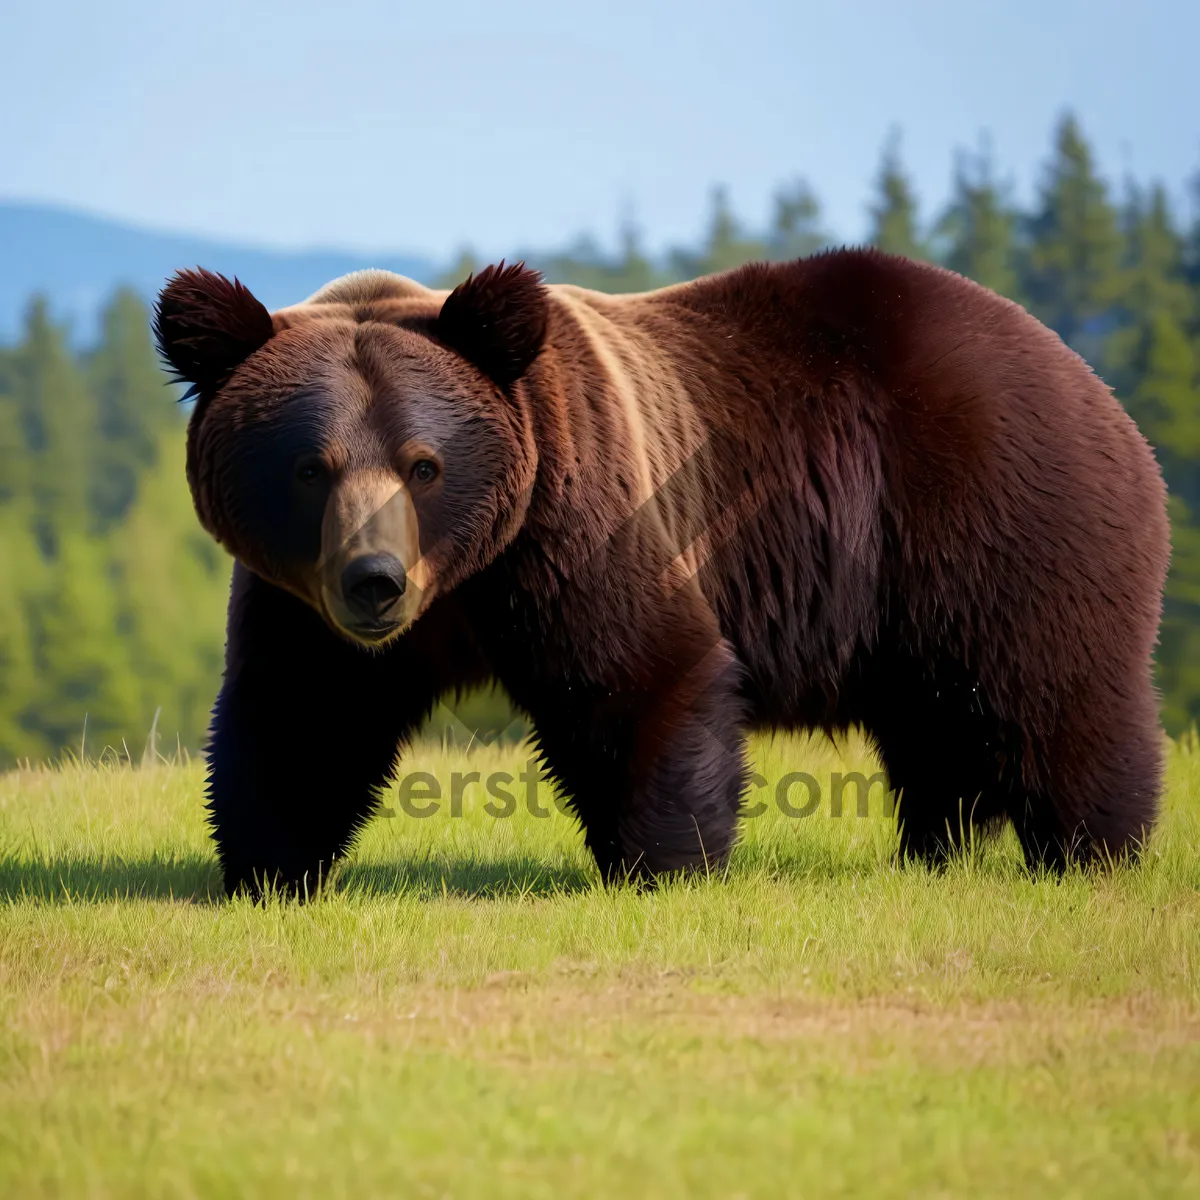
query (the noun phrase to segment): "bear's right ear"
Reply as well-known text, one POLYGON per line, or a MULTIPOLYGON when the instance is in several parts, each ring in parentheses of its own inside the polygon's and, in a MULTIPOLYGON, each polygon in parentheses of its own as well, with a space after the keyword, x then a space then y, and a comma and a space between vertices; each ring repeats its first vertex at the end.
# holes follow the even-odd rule
POLYGON ((502 388, 507 389, 523 375, 540 352, 546 335, 547 317, 546 293, 539 274, 519 263, 506 267, 502 261, 498 266, 489 266, 460 284, 445 301, 433 327, 433 332, 438 339, 477 367, 502 388))
POLYGON ((274 330, 270 313, 241 282, 200 268, 176 272, 159 294, 154 315, 154 332, 159 352, 173 370, 176 379, 191 385, 184 398, 199 397, 203 405, 227 380, 236 368, 273 336, 274 330))

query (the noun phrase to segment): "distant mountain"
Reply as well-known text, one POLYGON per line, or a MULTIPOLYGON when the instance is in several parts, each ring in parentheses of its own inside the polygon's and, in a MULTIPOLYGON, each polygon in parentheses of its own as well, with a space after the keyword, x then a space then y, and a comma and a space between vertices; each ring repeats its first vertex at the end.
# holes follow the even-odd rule
POLYGON ((381 267, 427 282, 439 272, 436 263, 416 256, 382 255, 374 256, 331 250, 288 252, 210 241, 202 238, 158 232, 45 205, 0 201, 0 342, 11 340, 19 330, 22 314, 31 296, 38 291, 47 295, 56 318, 71 320, 75 340, 86 343, 94 334, 98 309, 119 285, 129 285, 150 300, 170 273, 181 267, 201 265, 242 279, 270 309, 299 301, 333 278, 364 267, 381 267))

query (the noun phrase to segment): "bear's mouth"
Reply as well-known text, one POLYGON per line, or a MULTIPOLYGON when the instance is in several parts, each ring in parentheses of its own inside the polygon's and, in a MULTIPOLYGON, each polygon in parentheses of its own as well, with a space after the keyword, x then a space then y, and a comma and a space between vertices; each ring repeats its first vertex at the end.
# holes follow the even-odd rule
POLYGON ((359 621, 349 623, 343 631, 355 640, 365 644, 376 645, 385 641, 400 631, 403 626, 403 621, 388 619, 387 620, 359 621))

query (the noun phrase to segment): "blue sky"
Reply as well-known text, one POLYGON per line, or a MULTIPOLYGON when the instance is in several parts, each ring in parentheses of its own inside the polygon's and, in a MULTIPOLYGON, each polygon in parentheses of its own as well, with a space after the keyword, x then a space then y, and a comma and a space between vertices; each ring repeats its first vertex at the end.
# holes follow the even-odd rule
POLYGON ((928 211, 946 198, 955 147, 973 147, 985 131, 1020 197, 1032 193, 1055 119, 1068 105, 1079 114, 1109 176, 1161 177, 1182 201, 1186 180, 1200 170, 1200 4, 1195 0, 959 0, 687 2, 527 0, 523 3, 217 0, 191 6, 138 0, 6 5, 0 13, 0 197, 52 201, 153 226, 276 245, 410 250, 444 257, 466 242, 487 255, 563 244, 585 229, 611 239, 623 214, 632 213, 652 248, 693 239, 704 225, 711 185, 724 182, 745 218, 761 222, 777 184, 802 174, 817 188, 832 228, 848 241, 862 235, 872 175, 890 128, 903 130, 903 153, 928 211))

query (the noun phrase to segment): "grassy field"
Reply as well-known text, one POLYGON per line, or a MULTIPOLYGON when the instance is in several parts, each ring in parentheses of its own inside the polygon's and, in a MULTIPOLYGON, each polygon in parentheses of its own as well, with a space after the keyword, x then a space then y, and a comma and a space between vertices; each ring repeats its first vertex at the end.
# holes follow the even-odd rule
POLYGON ((841 744, 793 739, 755 744, 756 766, 771 786, 790 769, 808 771, 827 792, 820 811, 802 820, 780 814, 769 789, 727 872, 647 892, 602 888, 569 819, 530 814, 520 782, 513 816, 489 816, 482 786, 468 786, 458 815, 448 803, 454 771, 521 771, 524 749, 415 750, 404 763, 441 781, 442 808, 425 818, 406 815, 396 795, 324 896, 312 904, 225 902, 203 826, 198 765, 72 765, 0 775, 0 1196, 463 1196, 1162 1195, 1200 1194, 1200 746, 1172 747, 1167 813, 1142 864, 1058 882, 1025 875, 1012 836, 965 854, 941 875, 894 865, 894 827, 876 787, 869 816, 829 814, 832 772, 874 768, 861 740, 841 744))

